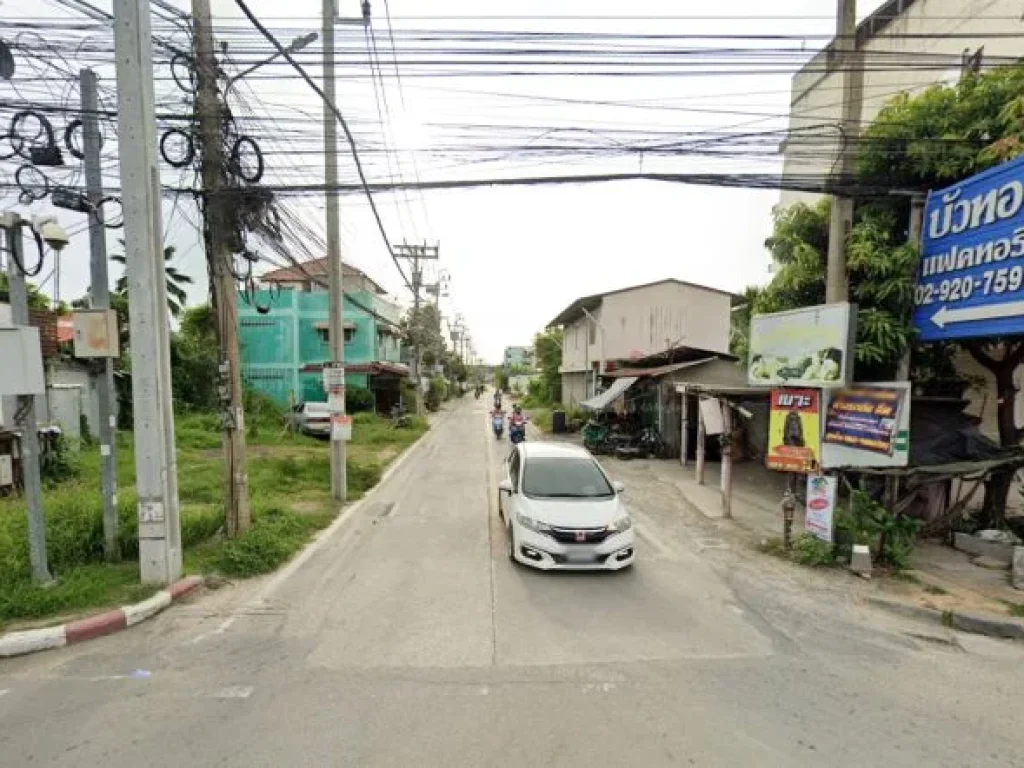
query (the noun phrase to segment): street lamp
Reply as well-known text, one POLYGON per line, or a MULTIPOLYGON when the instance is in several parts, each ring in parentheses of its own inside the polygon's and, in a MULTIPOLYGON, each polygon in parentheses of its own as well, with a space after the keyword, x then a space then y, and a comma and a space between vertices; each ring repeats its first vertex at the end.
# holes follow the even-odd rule
MULTIPOLYGON (((237 81, 251 73, 257 69, 270 63, 284 55, 280 52, 277 52, 266 59, 247 68, 231 78, 229 80, 225 88, 225 98, 237 81)), ((303 49, 318 39, 318 32, 311 32, 304 35, 296 37, 285 49, 287 53, 291 54, 303 49)))

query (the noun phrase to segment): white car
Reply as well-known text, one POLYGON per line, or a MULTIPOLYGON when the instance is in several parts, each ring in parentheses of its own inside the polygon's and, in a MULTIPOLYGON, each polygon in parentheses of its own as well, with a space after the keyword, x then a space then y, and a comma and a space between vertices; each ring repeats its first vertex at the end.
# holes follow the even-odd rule
POLYGON ((509 557, 515 562, 545 570, 619 570, 634 564, 634 532, 631 515, 619 497, 624 489, 621 483, 611 481, 595 459, 584 448, 558 443, 524 443, 516 445, 505 464, 506 476, 498 486, 499 512, 506 526, 509 557))

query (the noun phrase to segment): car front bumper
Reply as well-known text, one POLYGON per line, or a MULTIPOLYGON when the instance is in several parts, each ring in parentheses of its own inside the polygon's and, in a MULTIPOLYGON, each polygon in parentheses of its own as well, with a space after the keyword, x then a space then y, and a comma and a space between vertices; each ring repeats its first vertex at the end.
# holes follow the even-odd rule
POLYGON ((619 570, 632 564, 635 557, 635 538, 633 529, 615 534, 596 544, 568 544, 555 541, 551 536, 533 531, 514 522, 516 549, 514 555, 517 562, 540 570, 619 570))

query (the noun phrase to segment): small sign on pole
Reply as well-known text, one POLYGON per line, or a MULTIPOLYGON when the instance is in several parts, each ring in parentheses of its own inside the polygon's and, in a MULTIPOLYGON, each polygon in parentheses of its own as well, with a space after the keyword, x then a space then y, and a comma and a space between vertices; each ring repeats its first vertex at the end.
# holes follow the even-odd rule
POLYGON ((352 420, 350 415, 335 413, 331 415, 331 440, 351 441, 352 437, 352 420))
POLYGON ((831 543, 833 539, 833 522, 838 483, 838 478, 824 475, 808 475, 807 482, 805 528, 807 532, 824 541, 831 543))

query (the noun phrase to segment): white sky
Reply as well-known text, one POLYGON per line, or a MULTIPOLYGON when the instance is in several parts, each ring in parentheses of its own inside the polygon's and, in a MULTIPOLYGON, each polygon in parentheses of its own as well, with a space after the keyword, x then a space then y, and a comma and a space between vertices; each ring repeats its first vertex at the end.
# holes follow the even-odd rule
MULTIPOLYGON (((687 186, 647 181, 579 186, 492 188, 417 193, 376 196, 391 241, 439 241, 441 265, 451 276, 451 298, 442 304, 446 314, 462 313, 480 356, 497 363, 505 346, 529 344, 534 334, 576 297, 626 285, 672 277, 733 291, 767 280, 769 259, 763 247, 779 192, 687 186)), ((678 77, 491 77, 423 78, 403 68, 402 95, 393 77, 386 83, 406 180, 412 180, 412 148, 420 145, 417 162, 420 179, 639 170, 637 159, 607 159, 591 163, 561 162, 530 168, 521 163, 489 163, 456 167, 430 149, 453 141, 439 123, 497 123, 601 129, 662 127, 676 132, 741 127, 757 130, 785 127, 789 101, 789 75, 755 73, 678 77), (469 91, 605 101, 632 101, 671 109, 645 109, 540 102, 464 92, 469 91), (716 110, 766 116, 722 114, 716 110)), ((388 0, 395 29, 461 29, 673 33, 828 35, 834 31, 834 0, 724 0, 714 4, 660 0, 489 1, 471 0, 388 0), (481 15, 483 5, 494 15, 540 16, 586 14, 607 19, 410 19, 402 17, 481 15), (706 20, 615 17, 711 16, 706 20), (758 13, 786 19, 747 18, 758 13)), ((399 296, 407 297, 362 196, 342 197, 343 255, 399 296)), ((249 83, 275 116, 320 115, 315 96, 285 68, 269 67, 262 73, 287 79, 253 78, 249 83)), ((184 216, 192 206, 182 202, 172 217, 170 202, 164 207, 168 241, 179 249, 178 267, 197 278, 191 303, 204 301, 206 284, 201 245, 184 216)), ((318 0, 289 0, 284 20, 281 0, 251 0, 250 7, 285 40, 320 27, 318 0)), ((338 89, 339 106, 356 128, 358 142, 380 142, 371 80, 341 78, 338 89)), ((61 297, 71 299, 84 293, 88 280, 87 235, 76 234, 62 261, 61 297)), ((45 0, 6 0, 5 13, 24 17, 69 16, 45 0)), ((660 157, 643 158, 643 171, 710 170, 712 162, 660 157)), ((391 71, 383 0, 373 0, 374 24, 386 74, 391 71)), ((246 27, 231 0, 213 0, 215 26, 246 27)), ((322 219, 322 200, 302 199, 303 217, 315 225, 322 219)), ((297 161, 308 168, 307 184, 322 182, 319 154, 297 161)), ((380 154, 366 158, 372 181, 388 180, 380 154)), ((749 171, 778 172, 781 163, 747 160, 740 166, 749 171)), ((341 142, 343 183, 355 179, 345 142, 341 142)), ((275 164, 296 159, 270 154, 266 181, 275 182, 275 164)), ((80 228, 81 215, 61 211, 60 218, 72 230, 80 228)), ((358 15, 358 0, 338 0, 343 15, 358 15)), ((874 10, 881 0, 861 0, 860 17, 874 10)), ((806 43, 808 58, 824 41, 814 38, 806 43)), ((706 44, 751 47, 758 43, 730 41, 706 44)), ((318 55, 313 54, 309 71, 319 79, 318 55)), ((304 130, 320 136, 318 120, 311 120, 304 130)), ((268 148, 275 137, 253 133, 268 148)), ((97 6, 110 9, 109 0, 96 0, 97 6)))

